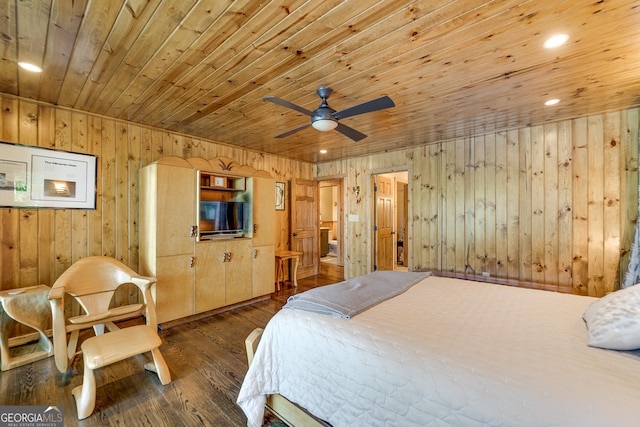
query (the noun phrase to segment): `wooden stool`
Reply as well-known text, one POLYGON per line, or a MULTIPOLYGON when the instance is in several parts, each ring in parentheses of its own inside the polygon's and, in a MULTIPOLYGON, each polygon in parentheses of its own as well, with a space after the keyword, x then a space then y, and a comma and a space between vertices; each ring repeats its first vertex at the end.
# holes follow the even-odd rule
POLYGON ((84 364, 83 384, 74 388, 72 393, 76 400, 77 410, 79 420, 86 418, 91 415, 95 407, 96 387, 94 370, 139 354, 150 351, 153 357, 154 363, 145 364, 146 369, 157 373, 161 383, 165 385, 171 382, 170 372, 159 350, 162 341, 152 326, 138 325, 91 337, 84 341, 81 346, 84 364))
POLYGON ((3 371, 27 364, 51 356, 53 352, 53 346, 46 334, 46 329, 50 322, 51 316, 51 310, 49 306, 48 295, 50 287, 43 285, 0 291, 0 369, 3 371), (24 337, 8 338, 10 324, 13 321, 29 326, 37 331, 37 336, 31 334, 24 337), (11 346, 23 344, 37 339, 38 343, 33 352, 13 356, 10 350, 11 346))

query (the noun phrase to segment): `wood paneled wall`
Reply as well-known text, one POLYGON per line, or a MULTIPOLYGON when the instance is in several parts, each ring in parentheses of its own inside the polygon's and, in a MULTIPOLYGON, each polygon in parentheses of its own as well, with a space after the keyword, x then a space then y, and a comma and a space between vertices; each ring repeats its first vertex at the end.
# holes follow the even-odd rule
MULTIPOLYGON (((489 273, 492 277, 542 284, 551 288, 598 296, 618 288, 626 264, 637 211, 639 112, 637 108, 549 124, 433 143, 421 147, 318 164, 315 172, 316 178, 345 177, 347 203, 345 211, 346 271, 350 278, 370 271, 371 173, 409 170, 409 233, 405 245, 410 269, 434 269, 465 274, 489 273), (348 214, 358 215, 358 221, 348 222, 348 214), (350 189, 360 185, 358 198, 350 189)), ((166 155, 209 158, 223 156, 271 173, 278 181, 314 178, 314 165, 121 121, 10 97, 1 97, 0 140, 98 155, 98 195, 97 210, 31 209, 0 208, 0 290, 43 283, 49 285, 73 262, 88 255, 110 255, 138 269, 138 168, 166 155)), ((288 247, 288 212, 290 201, 285 202, 286 211, 277 211, 277 248, 288 247)))
MULTIPOLYGON (((2 141, 98 155, 97 210, 85 210, 0 208, 0 230, 2 238, 0 249, 0 290, 40 284, 52 285, 56 278, 74 262, 83 257, 94 255, 107 255, 117 258, 134 269, 138 270, 138 172, 141 167, 163 156, 174 155, 185 158, 194 157, 210 158, 224 156, 261 170, 266 170, 278 181, 288 182, 290 178, 313 179, 313 164, 232 147, 227 145, 121 121, 5 96, 1 98, 0 137, 2 141)), ((288 244, 288 211, 276 211, 277 248, 286 249, 288 244)))
POLYGON ((345 176, 347 189, 358 185, 361 189, 358 197, 348 190, 345 214, 347 252, 345 269, 350 278, 371 271, 371 174, 396 170, 409 170, 409 234, 407 243, 410 269, 440 270, 453 273, 473 275, 490 274, 494 279, 510 280, 561 291, 598 296, 617 289, 627 264, 633 230, 637 215, 639 110, 635 108, 561 122, 433 143, 416 148, 317 164, 316 178, 345 176), (358 221, 349 222, 348 214, 358 215, 358 221))

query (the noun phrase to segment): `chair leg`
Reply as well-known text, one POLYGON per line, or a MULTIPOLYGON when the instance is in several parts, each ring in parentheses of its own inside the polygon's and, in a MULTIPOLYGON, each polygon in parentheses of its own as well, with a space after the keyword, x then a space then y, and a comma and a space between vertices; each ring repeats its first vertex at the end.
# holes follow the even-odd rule
POLYGON ((86 367, 85 365, 82 385, 76 387, 71 391, 76 401, 78 419, 81 420, 88 417, 92 414, 95 407, 96 389, 96 384, 93 370, 86 367))
POLYGON ((166 363, 160 351, 158 347, 157 349, 150 350, 154 361, 153 365, 152 363, 145 364, 145 369, 155 372, 158 376, 162 384, 165 385, 171 382, 171 377, 170 372, 166 363))

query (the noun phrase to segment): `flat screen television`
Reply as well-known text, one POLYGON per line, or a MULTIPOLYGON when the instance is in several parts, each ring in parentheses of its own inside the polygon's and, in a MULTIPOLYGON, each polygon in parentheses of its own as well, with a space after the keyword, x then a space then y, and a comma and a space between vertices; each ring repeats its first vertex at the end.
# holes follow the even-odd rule
POLYGON ((247 209, 248 202, 234 202, 230 201, 226 202, 218 201, 201 201, 200 206, 200 217, 199 226, 201 235, 206 236, 224 235, 244 233, 247 229, 246 224, 248 220, 247 209))

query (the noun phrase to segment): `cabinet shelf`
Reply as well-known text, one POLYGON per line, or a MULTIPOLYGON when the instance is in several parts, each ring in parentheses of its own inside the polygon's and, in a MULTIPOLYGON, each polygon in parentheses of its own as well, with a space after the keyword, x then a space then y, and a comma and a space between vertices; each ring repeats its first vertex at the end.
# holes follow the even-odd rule
POLYGON ((231 188, 219 186, 200 186, 201 190, 221 191, 240 192, 244 191, 244 188, 231 188))
POLYGON ((221 175, 213 174, 205 172, 200 172, 200 190, 221 191, 241 192, 246 190, 246 178, 244 177, 221 175))

